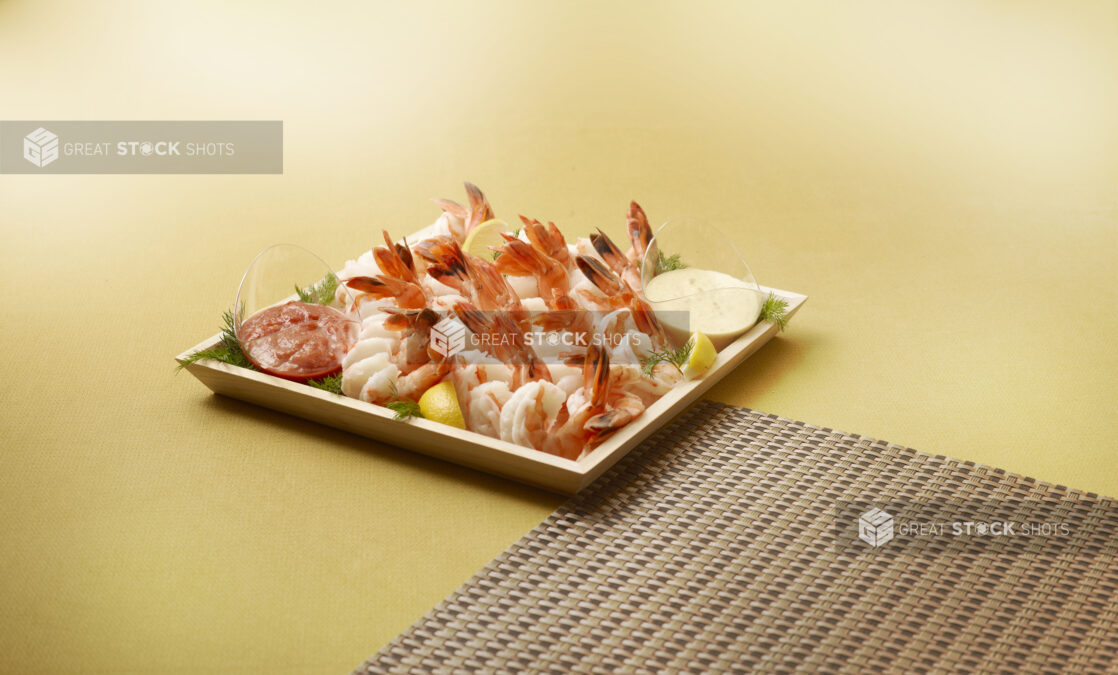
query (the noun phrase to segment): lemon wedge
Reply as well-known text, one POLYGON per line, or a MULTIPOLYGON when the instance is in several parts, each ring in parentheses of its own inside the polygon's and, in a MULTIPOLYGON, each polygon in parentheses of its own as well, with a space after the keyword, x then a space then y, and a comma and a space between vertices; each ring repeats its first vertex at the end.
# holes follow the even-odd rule
POLYGON ((491 219, 481 223, 470 232, 464 242, 462 248, 465 252, 484 259, 489 260, 493 258, 493 252, 489 247, 499 247, 505 243, 501 233, 511 233, 509 226, 506 222, 500 219, 491 219))
POLYGON ((466 430, 464 418, 452 383, 447 380, 428 389, 420 398, 418 402, 420 411, 424 418, 466 430))
POLYGON ((682 370, 685 377, 689 380, 700 376, 708 370, 717 358, 717 352, 710 338, 700 331, 695 331, 690 338, 691 350, 687 361, 682 370))

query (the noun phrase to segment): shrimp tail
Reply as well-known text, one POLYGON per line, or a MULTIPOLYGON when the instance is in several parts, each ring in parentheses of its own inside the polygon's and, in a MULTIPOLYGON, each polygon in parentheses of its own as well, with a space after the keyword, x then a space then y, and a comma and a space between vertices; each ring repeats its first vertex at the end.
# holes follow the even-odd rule
POLYGON ((524 216, 520 216, 524 226, 524 231, 530 243, 539 251, 558 262, 565 268, 570 266, 570 256, 565 239, 554 223, 549 221, 547 228, 538 220, 530 220, 524 216))
POLYGON ((596 233, 590 234, 590 240, 595 250, 616 274, 622 274, 628 263, 625 254, 605 233, 599 229, 596 233))
POLYGON ((525 383, 537 380, 551 382, 552 379, 550 371, 545 363, 533 352, 527 354, 527 361, 524 365, 520 383, 525 383))
POLYGON ((401 244, 394 243, 387 231, 382 231, 383 236, 386 243, 385 247, 378 246, 373 248, 373 253, 379 268, 387 275, 416 284, 419 282, 410 248, 406 245, 406 240, 401 244))
POLYGON ((616 408, 590 418, 584 425, 584 429, 587 433, 587 446, 596 445, 604 440, 636 418, 640 414, 626 409, 616 408))
POLYGON ((496 265, 480 258, 472 256, 465 259, 475 285, 477 298, 484 307, 495 309, 504 309, 518 313, 521 307, 520 298, 515 291, 508 283, 496 265))
POLYGON ((430 263, 427 268, 427 274, 437 281, 453 288, 466 295, 470 295, 472 286, 470 271, 459 243, 450 237, 434 237, 422 241, 417 245, 416 250, 419 255, 430 263))
POLYGON ((557 291, 563 296, 570 292, 569 279, 565 267, 549 256, 532 245, 508 234, 502 234, 506 244, 498 249, 501 253, 494 264, 498 272, 512 276, 532 276, 536 278, 540 294, 545 299, 553 297, 553 293, 557 291))
POLYGON ((592 410, 603 410, 609 390, 608 386, 610 373, 609 364, 609 353, 603 345, 595 344, 588 347, 585 362, 583 366, 584 389, 590 394, 590 404, 592 410))
POLYGON ((417 330, 426 330, 435 325, 441 318, 438 312, 429 308, 415 309, 385 307, 381 311, 388 315, 383 325, 390 330, 404 330, 409 328, 417 330))
POLYGON ((386 230, 384 235, 389 247, 394 247, 396 256, 413 278, 417 281, 414 261, 411 250, 407 243, 406 237, 403 237, 400 243, 392 243, 386 230))
POLYGON ((631 260, 638 261, 643 257, 653 238, 653 234, 646 215, 642 207, 636 201, 631 201, 626 220, 627 230, 632 247, 629 256, 631 260))
POLYGON ((494 213, 487 199, 481 190, 475 185, 469 182, 465 182, 465 186, 470 204, 469 215, 467 220, 465 234, 467 235, 479 224, 495 217, 494 213))
POLYGON ((616 295, 622 291, 622 284, 618 278, 605 264, 591 257, 580 255, 575 260, 580 270, 593 285, 607 295, 616 295))
POLYGON ((467 302, 459 302, 454 305, 454 310, 457 317, 470 331, 476 334, 481 334, 489 332, 492 328, 492 322, 488 314, 479 310, 474 306, 467 302))
POLYGON ((435 199, 430 200, 439 206, 443 211, 451 215, 464 220, 468 217, 468 212, 466 208, 460 204, 452 200, 435 198, 435 199))
MULTIPOLYGON (((354 277, 345 281, 346 286, 359 291, 377 299, 394 297, 401 308, 418 309, 426 306, 426 297, 421 287, 414 283, 386 275, 354 277)), ((359 303, 362 298, 358 298, 359 303)))
POLYGON ((444 263, 428 265, 427 274, 437 281, 460 292, 467 293, 470 287, 470 281, 468 273, 462 264, 451 261, 444 263))
POLYGON ((440 235, 421 240, 415 247, 415 251, 425 260, 431 263, 439 263, 444 257, 459 255, 456 251, 460 251, 460 246, 458 246, 458 242, 449 236, 440 235))
POLYGON ((394 295, 394 290, 403 282, 397 279, 383 275, 354 277, 344 281, 347 287, 372 295, 377 298, 390 297, 394 295))
POLYGON ((530 245, 510 235, 503 235, 506 241, 504 245, 493 250, 500 253, 494 264, 501 274, 520 277, 536 275, 539 267, 538 261, 532 254, 536 252, 530 245))

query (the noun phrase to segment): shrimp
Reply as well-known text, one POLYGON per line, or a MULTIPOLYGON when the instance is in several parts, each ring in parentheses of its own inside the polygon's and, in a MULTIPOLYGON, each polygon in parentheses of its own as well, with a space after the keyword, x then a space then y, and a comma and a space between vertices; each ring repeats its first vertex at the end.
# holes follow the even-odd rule
POLYGON ((483 383, 469 390, 465 398, 459 395, 459 400, 467 401, 465 414, 467 427, 471 430, 495 438, 501 438, 501 413, 504 407, 512 396, 507 383, 503 381, 492 381, 483 383))
POLYGON ((466 267, 463 253, 458 242, 452 236, 436 236, 421 241, 416 247, 416 252, 428 262, 426 270, 428 275, 437 282, 452 289, 465 296, 472 295, 470 275, 466 267))
POLYGON ((391 353, 386 350, 377 352, 352 364, 343 370, 342 381, 342 393, 349 397, 371 402, 379 402, 391 400, 400 369, 391 361, 391 353))
POLYGON ((346 396, 377 404, 382 404, 401 398, 416 400, 429 388, 437 383, 450 372, 451 365, 445 362, 437 363, 431 362, 418 367, 403 375, 399 368, 393 361, 393 355, 386 350, 359 361, 343 371, 342 391, 346 396))
POLYGON ((342 390, 348 396, 375 403, 382 403, 401 397, 406 398, 418 395, 437 382, 449 372, 450 366, 437 360, 440 355, 430 351, 430 328, 441 319, 437 312, 429 309, 411 310, 388 308, 383 312, 364 319, 360 340, 343 359, 342 390))
POLYGON ((583 369, 583 386, 568 397, 565 404, 550 420, 543 446, 534 446, 547 452, 572 460, 577 459, 583 452, 599 443, 644 412, 644 403, 631 393, 621 390, 612 390, 610 384, 611 372, 608 352, 602 345, 591 345, 585 355, 583 369))
POLYGON ((460 302, 467 302, 468 299, 456 293, 440 295, 433 298, 430 302, 431 308, 442 313, 448 313, 452 312, 455 305, 460 302))
POLYGON ((429 262, 426 272, 438 282, 456 291, 474 305, 488 311, 501 309, 513 311, 520 311, 520 297, 492 263, 464 252, 456 241, 449 237, 434 237, 421 242, 416 251, 429 262))
POLYGON ((669 392, 672 388, 683 380, 682 372, 674 365, 662 362, 656 364, 652 369, 651 374, 647 374, 640 365, 630 364, 616 364, 611 366, 610 381, 611 389, 627 393, 636 397, 646 405, 650 405, 661 396, 669 392))
POLYGON ((549 221, 546 229, 539 220, 529 219, 521 214, 520 218, 524 226, 524 232, 531 245, 557 262, 565 269, 570 270, 574 264, 569 248, 562 234, 554 223, 549 221))
POLYGON ((530 318, 530 322, 546 331, 565 331, 575 333, 585 333, 590 329, 591 317, 575 301, 570 295, 562 294, 557 291, 553 291, 552 298, 546 305, 552 311, 536 314, 530 318))
POLYGON ((540 296, 547 300, 557 296, 564 296, 570 291, 567 269, 556 260, 534 246, 508 234, 503 234, 506 244, 496 249, 501 254, 496 258, 495 269, 501 274, 513 276, 532 276, 536 278, 540 296))
POLYGON ((432 362, 421 366, 405 375, 397 377, 394 396, 382 401, 371 401, 377 403, 382 403, 393 398, 411 399, 417 401, 423 393, 438 383, 451 372, 451 364, 444 362, 436 363, 432 362))
POLYGON ((627 282, 632 289, 641 289, 643 285, 641 274, 641 264, 652 241, 653 234, 644 211, 634 200, 630 205, 626 218, 627 235, 630 241, 630 248, 624 253, 599 227, 598 232, 590 235, 590 243, 598 255, 616 274, 627 282))
POLYGON ((645 212, 633 201, 625 217, 630 250, 624 252, 602 232, 568 242, 554 223, 521 216, 521 236, 504 235, 495 260, 465 252, 462 243, 481 223, 495 216, 489 201, 478 187, 466 182, 467 206, 448 200, 434 200, 444 211, 424 239, 413 244, 403 238, 397 244, 382 230, 384 242, 344 266, 337 299, 363 316, 360 338, 343 359, 342 389, 345 395, 381 405, 396 399, 417 400, 425 390, 446 379, 454 385, 468 429, 574 460, 622 428, 683 378, 678 368, 660 362, 647 374, 638 363, 649 350, 667 345, 665 332, 641 294, 640 263, 655 244, 645 212), (480 339, 482 351, 460 352, 448 358, 432 349, 431 329, 443 316, 456 316, 480 339), (597 336, 575 362, 546 365, 540 355, 560 354, 566 341, 549 341, 536 352, 526 331, 538 331, 543 326, 546 340, 581 331, 597 336))
MULTIPOLYGON (((656 348, 662 348, 669 343, 665 330, 649 306, 633 289, 627 282, 613 274, 606 265, 592 258, 584 256, 576 256, 576 263, 590 282, 603 294, 610 309, 628 308, 632 313, 635 324, 639 331, 650 336, 656 348)), ((602 304, 599 298, 584 289, 579 289, 575 295, 589 304, 602 304)))
POLYGON ((460 204, 452 200, 435 198, 431 200, 443 210, 443 215, 446 219, 447 227, 450 237, 459 242, 465 241, 466 235, 466 222, 469 216, 467 209, 460 204))
POLYGON ((587 237, 580 237, 576 239, 574 244, 569 247, 573 264, 575 256, 581 255, 594 258, 600 259, 600 255, 594 247, 592 241, 587 237))
POLYGON ((639 364, 652 350, 652 340, 648 335, 635 328, 635 321, 632 311, 628 308, 622 308, 606 313, 596 320, 593 326, 593 334, 601 336, 606 340, 606 344, 611 345, 610 356, 611 362, 618 363, 639 364), (632 329, 628 327, 631 322, 634 326, 632 329))
POLYGON ((465 241, 465 239, 474 228, 481 223, 494 218, 494 213, 486 197, 476 185, 466 182, 465 186, 470 204, 469 209, 451 200, 443 199, 432 199, 449 216, 448 221, 450 231, 453 238, 460 243, 465 241))
POLYGON ((483 312, 468 303, 460 303, 455 306, 455 311, 459 319, 476 335, 482 338, 487 344, 489 353, 501 362, 512 366, 511 389, 515 390, 526 383, 538 380, 551 381, 550 373, 545 363, 541 361, 514 320, 505 312, 483 312))
POLYGON ((641 288, 643 284, 640 272, 639 261, 630 260, 610 238, 599 229, 598 232, 590 235, 590 241, 601 258, 612 270, 616 275, 620 277, 634 289, 641 288))
POLYGON ((632 262, 639 266, 653 240, 653 233, 644 210, 637 202, 631 201, 626 220, 627 232, 632 246, 626 253, 626 257, 632 262))
POLYGON ((371 277, 354 277, 345 281, 347 287, 360 291, 364 294, 356 299, 355 306, 360 307, 369 297, 381 300, 391 298, 395 298, 398 307, 408 309, 420 309, 427 306, 427 298, 421 286, 385 275, 379 275, 371 277))
POLYGON ((450 380, 454 387, 468 429, 496 438, 500 438, 500 411, 510 396, 509 381, 511 377, 511 370, 502 363, 488 363, 485 355, 476 351, 467 351, 456 354, 448 360, 452 365, 450 380))
POLYGON ((359 307, 370 297, 379 300, 395 298, 397 307, 408 309, 421 309, 427 306, 428 293, 420 283, 411 250, 404 239, 403 244, 394 244, 387 231, 382 231, 387 247, 376 246, 372 250, 376 265, 382 273, 374 276, 355 276, 346 280, 345 285, 364 294, 356 299, 355 305, 359 307))
POLYGON ((522 310, 520 297, 493 263, 468 254, 464 254, 468 267, 477 286, 477 296, 483 308, 513 312, 519 319, 522 315, 522 310))
MULTIPOLYGON (((495 267, 501 273, 512 276, 534 276, 541 297, 552 312, 533 316, 531 322, 542 327, 545 331, 566 330, 573 332, 585 332, 589 326, 588 319, 570 294, 570 278, 563 264, 539 248, 510 235, 504 235, 505 245, 499 249, 501 254, 497 257, 495 267)), ((567 249, 556 229, 562 251, 567 254, 567 249)), ((543 236, 549 236, 540 225, 543 236)))
POLYGON ((360 340, 343 358, 342 364, 343 370, 343 377, 345 377, 345 372, 353 365, 379 353, 394 354, 399 347, 399 340, 383 337, 373 337, 360 340))
POLYGON ((538 449, 544 449, 547 444, 550 427, 564 406, 567 395, 560 387, 547 381, 532 381, 516 389, 501 408, 499 419, 500 439, 538 449))
POLYGON ((592 448, 641 415, 647 407, 640 398, 626 392, 617 392, 610 395, 607 405, 607 410, 587 420, 583 427, 587 434, 587 440, 583 450, 592 448))
MULTIPOLYGON (((354 277, 364 277, 380 275, 381 271, 375 260, 373 252, 369 250, 362 254, 357 259, 347 261, 338 274, 338 278, 343 281, 354 277)), ((336 301, 345 307, 347 312, 352 314, 357 309, 359 296, 348 291, 344 283, 339 283, 335 296, 336 301)))
POLYGON ((405 281, 418 285, 419 281, 416 271, 411 249, 407 244, 406 237, 399 243, 394 243, 386 230, 382 232, 387 247, 376 246, 372 250, 378 266, 384 274, 405 281))
POLYGON ((430 350, 430 329, 441 320, 439 313, 427 308, 418 310, 385 309, 387 316, 384 324, 387 329, 404 332, 400 347, 396 354, 395 361, 402 373, 406 374, 440 357, 438 353, 430 350))
POLYGON ((364 315, 359 341, 374 337, 389 338, 395 341, 399 341, 399 334, 395 331, 385 328, 384 324, 388 316, 386 312, 380 311, 364 315))

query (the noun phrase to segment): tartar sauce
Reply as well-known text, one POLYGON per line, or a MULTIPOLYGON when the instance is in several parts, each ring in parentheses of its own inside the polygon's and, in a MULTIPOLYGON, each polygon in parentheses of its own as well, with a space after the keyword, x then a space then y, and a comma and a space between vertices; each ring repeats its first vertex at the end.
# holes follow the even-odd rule
POLYGON ((661 273, 649 280, 644 288, 644 294, 658 317, 668 330, 673 341, 683 341, 694 330, 703 331, 715 344, 716 348, 720 349, 756 323, 762 307, 762 297, 755 287, 746 282, 721 272, 688 267, 661 273))

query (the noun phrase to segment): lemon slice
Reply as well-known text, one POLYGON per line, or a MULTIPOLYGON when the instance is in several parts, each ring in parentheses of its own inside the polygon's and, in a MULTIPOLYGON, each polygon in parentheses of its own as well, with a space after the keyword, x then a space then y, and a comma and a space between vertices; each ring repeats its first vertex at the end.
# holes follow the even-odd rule
POLYGON ((498 247, 504 244, 504 240, 501 236, 502 233, 510 232, 510 228, 506 222, 500 219, 491 219, 481 223, 470 232, 464 242, 462 248, 465 252, 484 259, 489 260, 493 258, 493 252, 489 247, 498 247))
POLYGON ((447 380, 430 388, 419 398, 418 405, 424 418, 466 430, 464 418, 452 383, 447 380))
POLYGON ((682 369, 684 376, 690 380, 700 376, 708 370, 717 358, 717 352, 710 338, 700 331, 695 331, 690 337, 689 342, 692 346, 688 360, 682 369))

